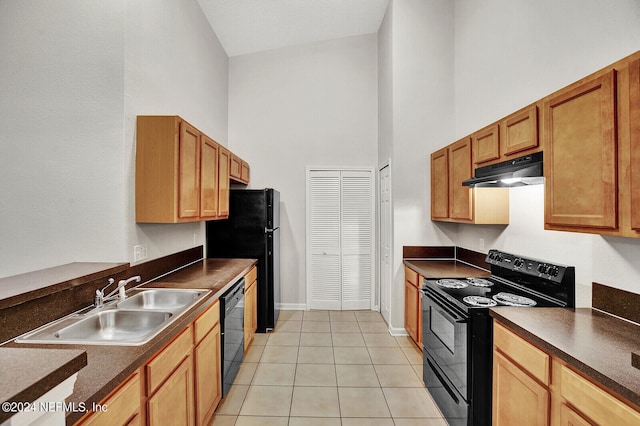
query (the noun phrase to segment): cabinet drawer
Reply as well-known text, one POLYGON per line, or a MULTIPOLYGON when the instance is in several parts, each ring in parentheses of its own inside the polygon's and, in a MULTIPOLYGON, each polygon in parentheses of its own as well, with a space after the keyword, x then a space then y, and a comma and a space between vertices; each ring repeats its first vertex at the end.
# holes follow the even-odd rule
POLYGON ((255 265, 245 276, 245 289, 247 288, 257 280, 257 268, 255 265))
POLYGON ((518 364, 526 371, 543 384, 548 386, 550 382, 550 356, 503 326, 499 322, 494 322, 494 346, 501 352, 510 358, 518 364))
POLYGON ((120 387, 115 390, 113 393, 100 403, 108 409, 104 412, 96 412, 91 415, 84 421, 79 423, 83 426, 99 426, 101 425, 108 426, 116 424, 128 424, 127 421, 133 418, 139 412, 141 400, 140 374, 136 372, 120 387))
POLYGON ((572 370, 564 365, 560 365, 560 383, 561 395, 573 406, 591 420, 598 424, 625 425, 640 424, 640 413, 572 370))
POLYGON ((418 273, 409 268, 405 266, 405 280, 409 282, 415 286, 415 287, 419 287, 418 277, 418 273))
POLYGON ((211 307, 210 307, 194 321, 194 343, 198 344, 207 333, 213 328, 215 324, 219 322, 219 302, 217 299, 211 307))
POLYGON ((149 396, 156 390, 191 351, 193 346, 193 341, 191 325, 184 330, 170 343, 162 350, 150 361, 146 364, 147 386, 147 390, 149 396))

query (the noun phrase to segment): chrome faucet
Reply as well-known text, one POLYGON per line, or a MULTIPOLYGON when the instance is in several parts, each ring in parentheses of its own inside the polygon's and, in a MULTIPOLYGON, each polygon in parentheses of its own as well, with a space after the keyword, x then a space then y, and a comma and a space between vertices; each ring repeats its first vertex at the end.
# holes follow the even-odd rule
POLYGON ((125 280, 120 280, 116 288, 105 296, 104 294, 105 290, 115 282, 114 278, 109 278, 107 285, 100 290, 96 290, 96 293, 94 299, 94 304, 97 309, 103 306, 105 301, 106 302, 117 299, 121 301, 125 300, 126 296, 126 285, 133 281, 140 282, 142 278, 139 276, 135 276, 125 280))

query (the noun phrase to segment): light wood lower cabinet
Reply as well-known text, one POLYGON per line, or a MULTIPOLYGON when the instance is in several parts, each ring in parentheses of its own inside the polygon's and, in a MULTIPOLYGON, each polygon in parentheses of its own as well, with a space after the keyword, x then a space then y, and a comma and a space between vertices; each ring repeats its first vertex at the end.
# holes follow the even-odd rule
POLYGON ((419 287, 422 280, 422 277, 410 268, 405 267, 405 322, 404 322, 406 331, 419 348, 422 349, 422 310, 419 287))
POLYGON ((244 320, 244 351, 246 352, 254 338, 257 327, 257 268, 254 266, 250 272, 245 275, 245 297, 244 320))
POLYGON ((193 366, 191 355, 188 355, 179 365, 162 386, 148 399, 147 408, 147 417, 149 425, 185 425, 189 426, 194 424, 193 366))
POLYGON ((640 408, 628 404, 610 392, 575 370, 564 362, 546 353, 498 322, 494 320, 493 381, 493 425, 550 425, 554 426, 613 425, 640 425, 640 408))
POLYGON ((124 425, 133 425, 142 423, 141 406, 142 397, 141 392, 141 381, 139 372, 135 372, 99 404, 106 408, 106 411, 93 412, 80 420, 77 424, 84 426, 101 426, 124 425))
POLYGON ((81 419, 77 424, 94 426, 99 425, 111 426, 116 425, 169 425, 200 426, 209 424, 222 395, 221 376, 221 359, 219 302, 215 301, 211 306, 158 352, 105 399, 100 404, 106 407, 107 411, 91 413, 81 419))
POLYGON ((198 326, 194 332, 194 337, 196 346, 194 350, 195 405, 196 425, 200 426, 208 424, 222 396, 221 375, 220 367, 221 363, 220 329, 219 316, 219 305, 217 301, 212 307, 198 318, 194 323, 198 326))

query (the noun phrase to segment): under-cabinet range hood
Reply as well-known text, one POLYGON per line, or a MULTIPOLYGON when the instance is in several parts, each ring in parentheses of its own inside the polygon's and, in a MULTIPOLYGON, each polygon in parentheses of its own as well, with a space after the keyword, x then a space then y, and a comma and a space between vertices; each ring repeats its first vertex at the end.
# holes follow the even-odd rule
POLYGON ((533 154, 527 155, 510 160, 478 168, 474 171, 474 177, 462 182, 462 186, 479 187, 513 187, 529 185, 544 184, 543 169, 543 152, 538 152, 533 154))

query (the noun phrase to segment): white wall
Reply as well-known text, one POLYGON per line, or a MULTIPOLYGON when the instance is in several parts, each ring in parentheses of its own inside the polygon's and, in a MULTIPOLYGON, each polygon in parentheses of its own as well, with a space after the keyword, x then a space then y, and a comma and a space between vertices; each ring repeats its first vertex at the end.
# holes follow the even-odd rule
POLYGON ((454 10, 452 2, 445 0, 392 0, 382 25, 379 38, 381 57, 379 63, 381 78, 379 117, 380 121, 379 162, 384 162, 391 158, 393 221, 393 276, 390 326, 396 332, 401 332, 404 321, 404 271, 402 265, 402 245, 427 245, 452 244, 451 240, 430 222, 429 153, 451 142, 454 134, 453 74, 454 48, 454 10))
MULTIPOLYGON (((487 0, 480 3, 472 0, 457 0, 456 4, 455 63, 455 100, 456 138, 464 136, 599 69, 640 49, 640 3, 636 0, 618 0, 615 4, 593 0, 573 0, 561 2, 546 0, 536 2, 487 0)), ((576 266, 579 303, 589 306, 591 281, 596 281, 640 294, 640 266, 632 260, 640 258, 640 241, 626 238, 605 238, 593 235, 543 230, 543 186, 511 189, 510 224, 507 228, 461 225, 451 234, 458 245, 479 250, 479 239, 484 238, 486 248, 493 247, 576 266)))
POLYGON ((21 273, 76 261, 133 261, 133 244, 148 243, 150 259, 194 246, 204 243, 204 224, 136 225, 134 221, 135 119, 136 114, 180 115, 224 145, 227 141, 227 120, 228 58, 195 0, 153 0, 94 2, 71 0, 48 1, 44 0, 3 0, 0 4, 0 127, 0 145, 3 149, 0 206, 0 277, 21 273))
POLYGON ((205 232, 204 223, 171 224, 135 224, 135 124, 137 115, 178 115, 221 144, 227 146, 228 106, 228 57, 205 17, 196 0, 127 0, 125 42, 125 111, 124 144, 125 204, 123 221, 125 232, 125 259, 132 260, 133 246, 139 244, 147 244, 149 258, 156 258, 198 245, 205 245, 205 232))
POLYGON ((273 187, 281 192, 281 272, 282 302, 285 307, 303 307, 306 300, 305 282, 305 175, 307 166, 338 166, 373 167, 377 166, 377 36, 371 34, 229 58, 229 148, 251 163, 251 188, 273 187))
POLYGON ((0 190, 0 277, 76 261, 106 261, 123 260, 123 153, 122 134, 123 128, 124 2, 88 2, 80 0, 63 0, 52 2, 45 0, 3 0, 0 5, 0 144, 2 148, 0 190))

